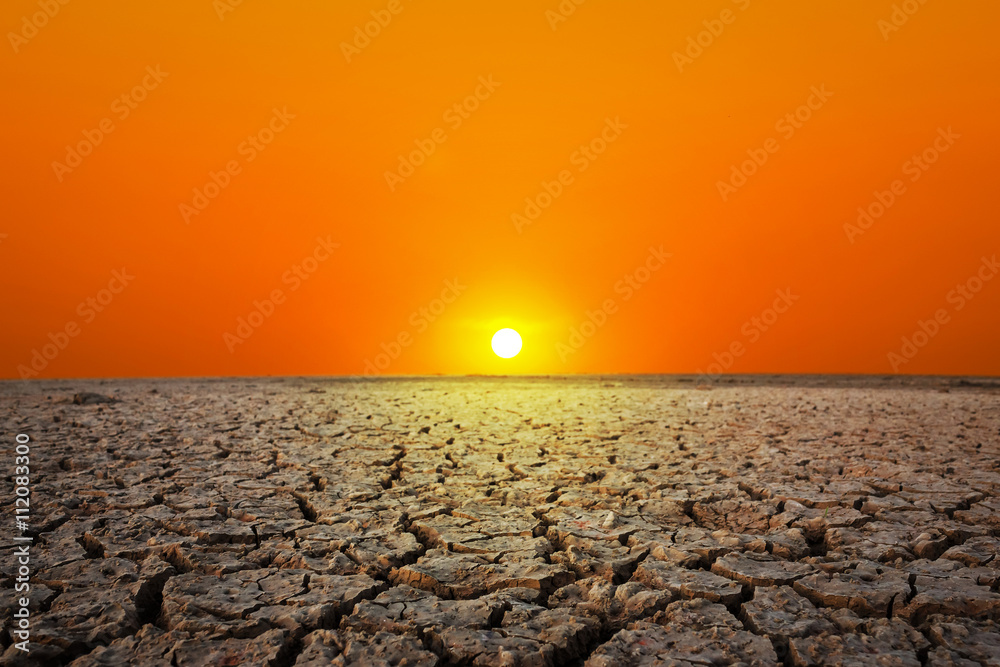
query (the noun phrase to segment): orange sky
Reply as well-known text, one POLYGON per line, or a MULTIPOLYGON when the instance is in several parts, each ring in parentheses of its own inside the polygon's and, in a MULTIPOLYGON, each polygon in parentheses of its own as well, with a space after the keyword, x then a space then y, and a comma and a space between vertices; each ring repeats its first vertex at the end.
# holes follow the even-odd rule
POLYGON ((79 0, 8 0, 0 10, 4 145, 0 242, 3 377, 342 374, 379 373, 784 372, 999 374, 1000 284, 990 260, 1000 252, 996 177, 1000 140, 998 2, 855 1, 723 0, 678 3, 594 0, 473 2, 413 0, 282 3, 178 0, 168 3, 90 3, 79 0), (505 326, 521 331, 526 345, 519 357, 502 361, 489 350, 490 334, 505 326), (858 225, 859 206, 881 215, 858 225))

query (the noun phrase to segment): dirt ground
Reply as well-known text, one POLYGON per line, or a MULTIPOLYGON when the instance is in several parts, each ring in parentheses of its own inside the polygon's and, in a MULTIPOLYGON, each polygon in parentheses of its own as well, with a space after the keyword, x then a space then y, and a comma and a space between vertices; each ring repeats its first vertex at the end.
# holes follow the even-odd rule
POLYGON ((193 665, 664 665, 1000 665, 1000 380, 811 377, 730 378, 707 386, 692 378, 615 376, 598 378, 498 378, 47 381, 0 383, 6 474, 0 570, 5 591, 1 662, 8 664, 189 666, 193 665), (16 530, 14 501, 16 433, 30 437, 30 508, 27 532, 16 530), (16 647, 18 558, 29 545, 30 654, 16 647))

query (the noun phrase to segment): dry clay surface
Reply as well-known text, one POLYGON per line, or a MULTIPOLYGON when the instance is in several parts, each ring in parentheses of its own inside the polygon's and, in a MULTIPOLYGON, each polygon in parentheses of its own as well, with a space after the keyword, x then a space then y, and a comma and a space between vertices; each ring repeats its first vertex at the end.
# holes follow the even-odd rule
MULTIPOLYGON (((561 665, 614 666, 797 665, 1000 666, 1000 387, 985 380, 743 379, 703 387, 688 378, 562 378, 490 378, 345 380, 311 379, 14 382, 0 385, 5 460, 13 471, 14 433, 31 436, 31 654, 26 660, 11 642, 11 609, 3 608, 2 663, 96 666, 291 665, 561 665)), ((0 553, 4 592, 11 601, 17 559, 6 537, 0 553)), ((13 503, 4 501, 3 526, 14 537, 13 503)))

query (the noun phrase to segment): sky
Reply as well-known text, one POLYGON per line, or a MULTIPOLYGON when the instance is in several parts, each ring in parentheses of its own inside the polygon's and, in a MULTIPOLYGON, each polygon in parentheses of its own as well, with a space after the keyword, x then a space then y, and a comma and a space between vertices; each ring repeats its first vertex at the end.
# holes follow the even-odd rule
POLYGON ((480 3, 414 0, 266 3, 259 0, 178 0, 168 3, 90 3, 79 0, 7 0, 0 9, 3 149, 0 230, 1 378, 383 374, 743 373, 1000 374, 1000 304, 997 157, 1000 146, 998 2, 725 0, 683 2, 551 0, 480 3), (521 354, 502 360, 489 349, 492 333, 507 326, 521 332, 521 354))

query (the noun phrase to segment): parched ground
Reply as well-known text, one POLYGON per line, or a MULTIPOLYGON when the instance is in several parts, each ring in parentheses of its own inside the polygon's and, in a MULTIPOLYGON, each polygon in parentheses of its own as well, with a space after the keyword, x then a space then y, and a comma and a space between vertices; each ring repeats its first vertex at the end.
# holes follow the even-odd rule
POLYGON ((489 378, 344 380, 310 379, 12 382, 0 384, 5 474, 0 568, 6 600, 12 600, 16 564, 12 482, 15 433, 31 436, 31 651, 27 661, 12 644, 10 609, 4 604, 2 663, 185 666, 192 665, 658 665, 999 665, 1000 654, 1000 382, 951 379, 738 378, 706 387, 686 378, 616 377, 612 378, 489 378))

